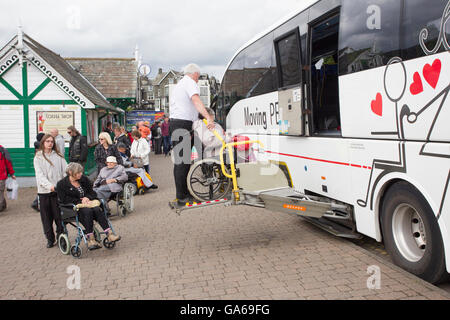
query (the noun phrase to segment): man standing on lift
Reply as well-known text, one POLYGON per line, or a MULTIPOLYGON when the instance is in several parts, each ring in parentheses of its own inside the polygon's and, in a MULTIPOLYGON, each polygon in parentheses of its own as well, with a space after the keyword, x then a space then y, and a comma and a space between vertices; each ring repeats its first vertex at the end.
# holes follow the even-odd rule
POLYGON ((174 159, 174 174, 176 190, 177 206, 185 206, 191 199, 187 186, 187 176, 189 172, 191 163, 192 137, 192 133, 193 122, 198 120, 199 112, 208 122, 208 129, 212 131, 215 127, 213 118, 207 111, 200 98, 200 90, 198 86, 198 82, 200 75, 200 68, 194 64, 190 64, 184 68, 184 76, 175 87, 173 94, 171 98, 169 131, 172 140, 174 159))

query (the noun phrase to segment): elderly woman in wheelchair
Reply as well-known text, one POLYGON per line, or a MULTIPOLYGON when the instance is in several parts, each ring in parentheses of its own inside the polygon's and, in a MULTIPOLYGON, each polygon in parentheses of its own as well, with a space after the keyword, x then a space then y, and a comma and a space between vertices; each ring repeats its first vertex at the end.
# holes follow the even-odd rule
MULTIPOLYGON (((106 237, 103 242, 107 248, 111 248, 122 238, 114 234, 113 228, 106 215, 103 207, 97 196, 89 179, 83 175, 83 167, 77 163, 70 163, 67 167, 66 172, 67 176, 58 182, 56 189, 62 212, 64 228, 66 232, 63 236, 65 235, 66 247, 68 246, 67 231, 65 225, 75 219, 77 224, 75 226, 79 232, 76 245, 70 249, 73 257, 81 257, 81 249, 79 247, 82 237, 87 243, 88 249, 92 250, 101 248, 100 240, 101 240, 99 232, 94 237, 94 219, 101 226, 106 237), (85 228, 84 232, 79 225, 79 221, 85 228)), ((61 240, 58 240, 61 251, 61 240)))
POLYGON ((117 160, 114 156, 109 156, 106 161, 107 167, 102 168, 94 183, 93 187, 99 199, 104 200, 107 212, 107 214, 110 214, 110 210, 108 205, 108 201, 114 199, 119 200, 116 196, 121 194, 123 190, 123 186, 129 179, 124 167, 117 164, 117 160))

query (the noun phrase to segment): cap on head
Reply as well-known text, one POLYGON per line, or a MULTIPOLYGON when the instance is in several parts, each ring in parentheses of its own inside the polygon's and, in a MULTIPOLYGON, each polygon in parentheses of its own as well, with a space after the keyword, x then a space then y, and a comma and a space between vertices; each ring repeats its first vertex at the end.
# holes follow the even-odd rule
POLYGON ((106 162, 111 163, 117 163, 117 161, 116 157, 112 156, 108 156, 110 157, 107 157, 106 162))

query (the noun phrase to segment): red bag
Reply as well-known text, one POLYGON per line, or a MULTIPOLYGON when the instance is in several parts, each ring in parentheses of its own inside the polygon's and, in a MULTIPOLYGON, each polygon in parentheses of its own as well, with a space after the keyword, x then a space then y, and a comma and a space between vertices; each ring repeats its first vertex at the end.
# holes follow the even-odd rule
MULTIPOLYGON (((234 136, 233 138, 233 142, 239 142, 250 141, 250 138, 246 136, 234 136)), ((250 144, 243 144, 245 145, 241 145, 234 147, 239 151, 248 151, 250 148, 250 144)))

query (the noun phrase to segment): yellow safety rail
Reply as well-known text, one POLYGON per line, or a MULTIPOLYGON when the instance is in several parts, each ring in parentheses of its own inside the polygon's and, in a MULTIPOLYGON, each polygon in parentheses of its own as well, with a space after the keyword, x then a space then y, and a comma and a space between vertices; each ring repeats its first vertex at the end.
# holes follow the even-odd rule
MULTIPOLYGON (((229 143, 227 144, 223 138, 219 135, 215 129, 212 131, 217 138, 222 142, 222 147, 220 151, 220 160, 222 172, 227 178, 231 178, 233 183, 233 192, 235 201, 240 201, 239 189, 237 183, 236 166, 235 168, 234 160, 233 147, 244 145, 248 145, 257 143, 263 148, 264 148, 263 144, 259 140, 247 141, 229 143), (230 158, 231 170, 231 174, 228 174, 226 171, 224 159, 224 151, 226 147, 230 158)), ((203 119, 205 125, 209 125, 206 119, 203 119)))

